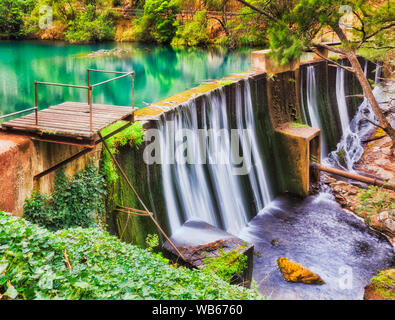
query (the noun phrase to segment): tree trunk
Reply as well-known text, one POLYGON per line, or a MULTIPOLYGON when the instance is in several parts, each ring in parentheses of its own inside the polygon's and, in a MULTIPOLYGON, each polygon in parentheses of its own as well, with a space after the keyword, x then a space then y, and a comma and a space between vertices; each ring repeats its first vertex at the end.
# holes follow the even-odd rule
POLYGON ((347 58, 349 60, 353 70, 363 90, 363 92, 379 122, 379 124, 388 135, 391 139, 393 144, 392 147, 395 148, 395 129, 391 125, 381 109, 373 93, 372 89, 368 80, 364 73, 360 64, 357 58, 355 51, 351 48, 348 40, 342 29, 338 26, 333 27, 334 32, 336 33, 343 44, 343 49, 347 58))

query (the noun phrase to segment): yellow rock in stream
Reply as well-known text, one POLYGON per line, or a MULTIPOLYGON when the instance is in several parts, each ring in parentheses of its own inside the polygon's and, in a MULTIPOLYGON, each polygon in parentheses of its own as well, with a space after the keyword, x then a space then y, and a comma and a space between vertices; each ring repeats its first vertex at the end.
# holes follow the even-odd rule
POLYGON ((293 282, 299 282, 309 284, 325 284, 321 277, 299 264, 295 263, 291 261, 286 258, 279 258, 277 261, 278 266, 284 277, 286 281, 293 282))

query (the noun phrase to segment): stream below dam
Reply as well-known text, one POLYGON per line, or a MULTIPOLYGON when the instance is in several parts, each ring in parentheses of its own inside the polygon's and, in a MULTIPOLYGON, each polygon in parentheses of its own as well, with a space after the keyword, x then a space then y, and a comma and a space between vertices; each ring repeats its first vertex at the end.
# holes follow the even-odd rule
POLYGON ((248 226, 242 230, 238 237, 255 245, 255 249, 259 254, 254 257, 253 279, 256 281, 259 292, 271 299, 323 299, 350 300, 363 298, 364 288, 376 274, 378 270, 395 267, 394 253, 392 246, 384 236, 367 226, 364 221, 353 214, 343 210, 330 193, 323 191, 317 195, 310 196, 303 200, 282 196, 277 198, 267 207, 251 220, 248 226), (310 285, 286 282, 278 268, 276 260, 280 257, 285 257, 304 266, 319 275, 326 282, 322 285, 310 285))

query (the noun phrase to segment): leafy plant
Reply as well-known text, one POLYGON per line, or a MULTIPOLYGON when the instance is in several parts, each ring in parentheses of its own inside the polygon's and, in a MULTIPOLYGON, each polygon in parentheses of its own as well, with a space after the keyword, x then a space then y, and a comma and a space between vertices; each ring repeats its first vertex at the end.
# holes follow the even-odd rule
POLYGON ((146 238, 146 242, 147 246, 149 249, 153 249, 159 246, 159 238, 157 234, 148 234, 146 238))
POLYGON ((20 218, 8 216, 0 212, 0 297, 11 299, 156 299, 261 299, 254 291, 238 286, 230 285, 214 275, 205 273, 199 270, 191 270, 183 268, 173 268, 148 251, 132 245, 120 242, 117 238, 96 228, 83 229, 79 227, 66 230, 60 230, 54 233, 20 218))
POLYGON ((25 200, 24 211, 26 219, 52 230, 74 227, 78 226, 85 227, 95 226, 101 218, 104 212, 104 198, 106 194, 103 177, 94 165, 88 164, 85 170, 82 170, 73 177, 66 175, 63 170, 59 170, 56 174, 54 192, 50 195, 37 192, 33 193, 32 197, 25 200))

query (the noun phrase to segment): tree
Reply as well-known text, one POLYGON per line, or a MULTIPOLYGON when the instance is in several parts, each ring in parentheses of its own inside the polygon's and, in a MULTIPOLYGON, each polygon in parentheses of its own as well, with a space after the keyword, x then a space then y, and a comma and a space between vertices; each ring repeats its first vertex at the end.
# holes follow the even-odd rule
POLYGON ((178 6, 176 1, 172 0, 167 1, 165 0, 146 0, 144 8, 144 15, 143 17, 144 25, 150 32, 150 33, 158 43, 169 44, 175 35, 177 27, 177 14, 179 10, 178 6))
POLYGON ((23 19, 24 15, 31 10, 35 3, 33 0, 29 0, 25 1, 19 0, 14 1, 8 0, 0 0, 0 38, 6 38, 17 39, 23 36, 25 24, 23 19))
POLYGON ((315 49, 323 48, 346 57, 350 63, 350 67, 341 65, 321 55, 325 59, 329 60, 331 64, 355 74, 363 90, 364 95, 368 101, 379 123, 375 125, 382 128, 393 141, 393 151, 395 147, 395 130, 384 115, 378 103, 373 94, 372 88, 357 58, 356 50, 365 46, 377 49, 383 48, 394 49, 393 43, 386 43, 389 38, 393 41, 393 37, 387 37, 387 33, 395 31, 395 7, 390 5, 390 1, 380 1, 354 0, 350 1, 340 0, 322 0, 276 1, 268 0, 262 5, 258 7, 251 3, 243 0, 236 0, 267 18, 269 26, 268 31, 269 42, 274 56, 281 65, 299 57, 304 47, 311 47, 315 49), (332 30, 340 40, 340 45, 335 47, 316 42, 318 32, 332 30), (346 33, 339 23, 346 10, 354 17, 356 22, 351 25, 351 34, 346 33), (277 7, 290 8, 286 11, 277 11, 277 7))

